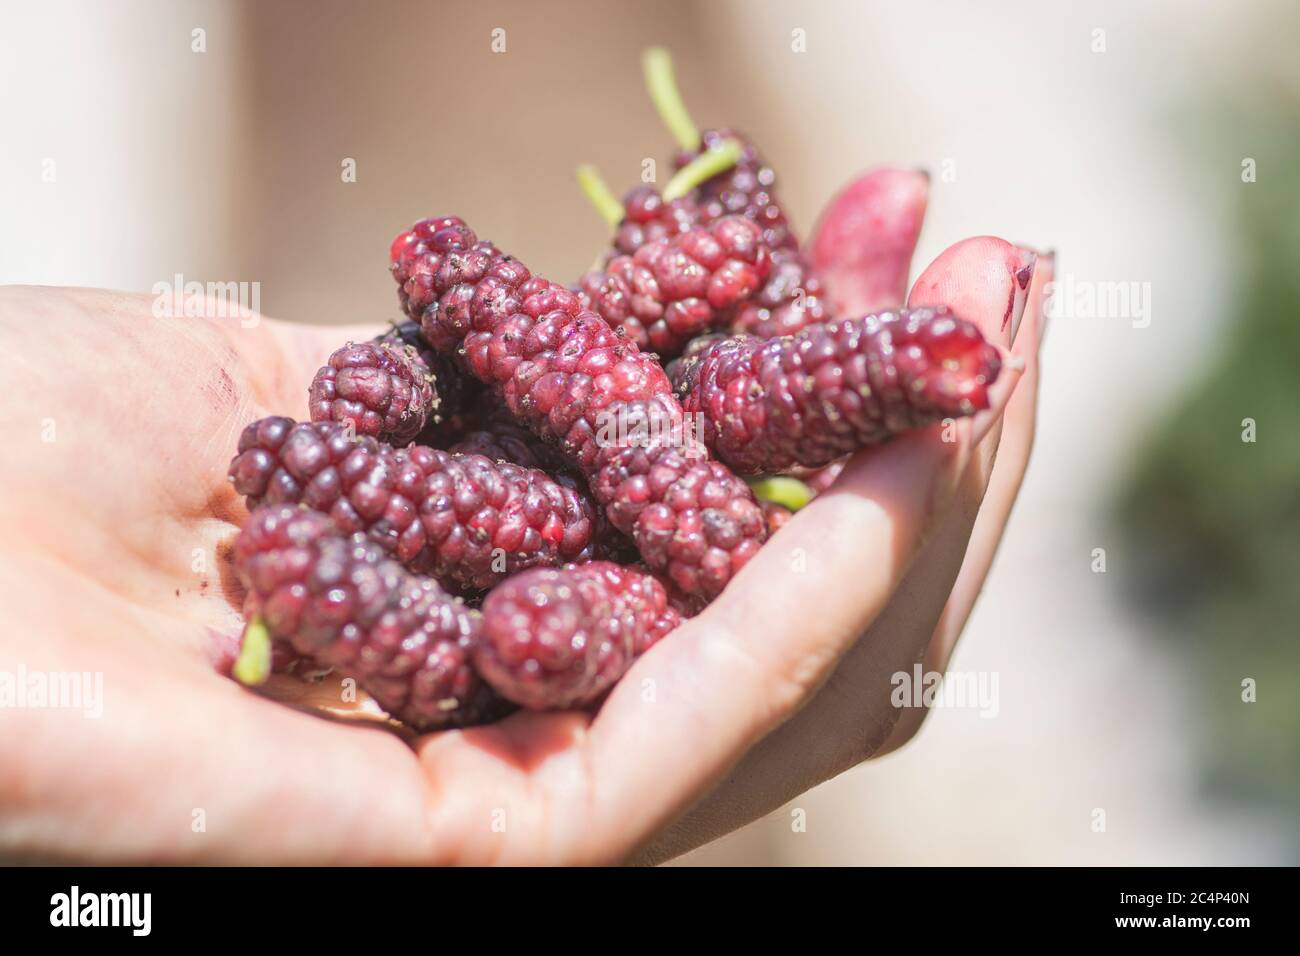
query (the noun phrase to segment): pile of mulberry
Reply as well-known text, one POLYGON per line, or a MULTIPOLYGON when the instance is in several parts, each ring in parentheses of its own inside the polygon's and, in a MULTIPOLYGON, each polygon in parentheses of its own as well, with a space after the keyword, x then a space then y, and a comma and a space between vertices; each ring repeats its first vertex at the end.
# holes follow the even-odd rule
POLYGON ((228 474, 250 512, 230 551, 249 623, 229 673, 246 684, 333 669, 356 680, 390 716, 420 731, 466 728, 503 718, 517 709, 596 708, 643 655, 725 590, 764 544, 834 480, 851 454, 904 432, 987 408, 1002 354, 970 323, 942 308, 921 308, 861 317, 835 316, 812 260, 838 293, 840 276, 822 255, 806 258, 776 193, 776 174, 750 141, 727 129, 699 130, 684 113, 666 53, 653 50, 646 60, 650 95, 679 147, 677 172, 663 189, 641 184, 619 200, 590 166, 578 178, 613 233, 597 266, 569 286, 537 275, 452 215, 421 219, 390 243, 388 261, 404 319, 368 341, 341 343, 307 385, 308 423, 273 415, 246 425, 228 474))

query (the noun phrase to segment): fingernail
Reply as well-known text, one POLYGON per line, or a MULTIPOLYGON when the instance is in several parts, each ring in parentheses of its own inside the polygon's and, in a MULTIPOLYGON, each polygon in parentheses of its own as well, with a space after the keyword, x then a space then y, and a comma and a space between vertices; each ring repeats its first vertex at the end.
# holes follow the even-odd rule
POLYGON ((1025 247, 1016 247, 1020 257, 1013 276, 1013 291, 1007 314, 1003 322, 1003 328, 1008 330, 1008 343, 1014 342, 1025 311, 1036 266, 1037 253, 1025 247))

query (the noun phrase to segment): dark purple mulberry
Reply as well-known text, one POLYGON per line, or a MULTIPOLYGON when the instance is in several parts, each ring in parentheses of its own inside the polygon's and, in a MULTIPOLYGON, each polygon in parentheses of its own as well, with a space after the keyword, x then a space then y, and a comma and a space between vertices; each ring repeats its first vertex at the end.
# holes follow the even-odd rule
POLYGON ((251 619, 260 618, 275 639, 285 642, 298 654, 352 676, 391 715, 422 730, 482 723, 502 714, 509 708, 476 674, 470 661, 481 634, 481 616, 441 590, 433 580, 410 573, 365 535, 344 536, 326 515, 293 506, 281 505, 257 509, 234 542, 235 568, 249 592, 247 607, 251 619))
POLYGON ((554 440, 585 477, 607 513, 637 511, 636 521, 615 525, 631 535, 651 569, 667 571, 681 588, 699 597, 712 598, 760 546, 765 536, 763 517, 746 484, 716 463, 669 448, 611 447, 597 435, 625 415, 629 402, 661 401, 682 417, 662 366, 594 313, 582 310, 577 294, 530 272, 521 262, 480 241, 464 222, 450 217, 423 221, 392 244, 393 271, 400 284, 400 300, 413 318, 419 317, 428 342, 443 355, 456 355, 465 371, 491 386, 514 417, 538 435, 554 440), (665 543, 677 539, 682 557, 673 558, 665 543), (601 500, 596 487, 615 489, 613 497, 601 500), (640 480, 619 482, 616 476, 638 474, 640 480), (642 474, 636 471, 652 460, 654 468, 642 474), (713 494, 724 485, 726 495, 713 494))
POLYGON ((408 347, 378 342, 350 343, 335 351, 314 377, 309 390, 309 405, 312 421, 349 423, 358 435, 369 436, 397 445, 407 444, 420 433, 436 412, 438 399, 431 372, 415 351, 408 347))
POLYGON ((772 266, 756 225, 740 217, 723 217, 670 237, 659 238, 642 245, 634 254, 613 257, 603 269, 587 273, 578 283, 583 305, 601 315, 612 327, 623 331, 639 347, 667 356, 677 355, 688 341, 703 332, 727 326, 736 310, 761 290, 772 266))
POLYGON ((576 486, 558 481, 540 471, 472 455, 459 455, 422 446, 395 449, 369 438, 352 439, 343 425, 323 422, 295 424, 291 419, 272 417, 250 424, 243 433, 229 473, 236 490, 247 496, 250 509, 264 503, 299 503, 330 515, 343 532, 365 532, 410 568, 464 588, 483 589, 527 567, 588 561, 605 553, 603 520, 589 498, 576 486))
POLYGON ((798 243, 775 193, 776 177, 774 169, 762 157, 752 142, 737 132, 727 129, 710 129, 702 132, 699 150, 679 152, 674 160, 674 167, 680 169, 704 151, 715 148, 729 140, 741 142, 743 149, 740 157, 733 167, 710 178, 699 186, 692 199, 706 221, 729 215, 742 215, 754 222, 762 229, 764 241, 770 249, 798 249, 798 243))
POLYGON ((482 637, 475 648, 474 661, 482 677, 507 699, 533 709, 566 708, 590 704, 622 677, 634 660, 682 621, 682 613, 671 603, 666 586, 645 571, 606 562, 594 562, 562 569, 534 569, 507 580, 492 590, 484 601, 482 637))
POLYGON ((703 417, 704 441, 719 459, 741 474, 777 473, 796 465, 818 468, 858 449, 884 441, 895 434, 952 417, 966 416, 988 406, 988 389, 1000 371, 999 351, 985 341, 978 328, 943 309, 915 309, 808 327, 794 336, 766 341, 741 335, 711 344, 673 368, 684 410, 703 417))

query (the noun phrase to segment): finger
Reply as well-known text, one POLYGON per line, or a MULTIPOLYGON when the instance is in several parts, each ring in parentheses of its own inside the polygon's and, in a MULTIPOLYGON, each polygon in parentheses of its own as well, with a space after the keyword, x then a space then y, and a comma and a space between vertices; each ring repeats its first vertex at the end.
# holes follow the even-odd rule
MULTIPOLYGON (((908 307, 945 306, 958 315, 976 323, 987 340, 1008 347, 1016 336, 1025 309, 1035 267, 1036 253, 996 237, 982 236, 962 240, 945 250, 919 276, 908 296, 908 307)), ((999 443, 1002 425, 1000 420, 976 452, 976 465, 981 477, 971 485, 965 500, 971 520, 979 506, 999 443)))
MULTIPOLYGON (((1002 433, 995 449, 980 449, 972 464, 973 478, 983 490, 979 498, 965 498, 950 514, 951 534, 969 540, 963 552, 950 552, 947 563, 951 583, 950 594, 920 661, 926 673, 943 673, 985 581, 1024 474, 1033 437, 1038 375, 1038 351, 1041 338, 1045 288, 1054 276, 1054 259, 1050 254, 1037 260, 1026 307, 1023 324, 1016 338, 1015 353, 1026 362, 1026 372, 1001 423, 1002 433)), ((914 708, 900 711, 898 723, 875 755, 887 754, 913 737, 929 713, 924 709, 914 708)))
POLYGON ((946 306, 958 315, 979 324, 985 337, 1001 345, 1008 345, 1013 339, 1024 308, 1036 256, 1032 251, 1021 249, 1003 239, 989 236, 981 236, 963 240, 946 249, 915 281, 907 301, 909 307, 946 306), (1001 308, 990 311, 990 301, 1000 295, 1005 296, 1001 308), (1008 274, 1014 279, 1009 289, 1007 281, 1008 274))
POLYGON ((833 488, 795 515, 772 544, 760 551, 719 599, 681 633, 646 655, 614 692, 592 729, 592 753, 608 797, 640 834, 651 834, 710 787, 759 740, 788 719, 821 685, 845 651, 881 611, 948 502, 973 448, 1000 414, 1015 385, 1019 370, 1013 366, 993 387, 990 410, 957 425, 955 441, 943 442, 940 428, 918 432, 875 451, 856 456, 833 488), (646 685, 656 692, 646 699, 646 685))
POLYGON ((72 674, 95 678, 76 708, 16 708, 6 711, 0 741, 0 858, 87 863, 338 863, 413 863, 430 860, 434 851, 423 823, 426 790, 420 766, 400 739, 381 731, 337 725, 266 700, 213 673, 188 647, 191 622, 145 611, 108 591, 100 581, 33 554, 23 579, 6 579, 0 591, 10 622, 0 656, 34 674, 72 674))
POLYGON ((806 247, 812 267, 827 286, 834 309, 840 316, 855 316, 901 305, 906 292, 911 261, 928 203, 929 175, 922 171, 884 168, 862 175, 839 192, 825 208, 806 247))
POLYGON ((1015 351, 1026 363, 1025 373, 1004 417, 1002 435, 987 491, 978 513, 962 567, 926 657, 927 669, 943 670, 971 613, 991 567, 1025 475, 1035 435, 1040 352, 1045 320, 1045 288, 1054 278, 1054 254, 1039 257, 1031 288, 1024 324, 1015 344, 1015 351))
MULTIPOLYGON (((637 862, 659 862, 701 844, 773 810, 801 792, 861 762, 887 740, 901 713, 890 701, 892 674, 909 669, 923 654, 960 567, 987 473, 972 465, 967 468, 957 493, 958 506, 950 510, 872 627, 845 656, 826 685, 803 711, 758 744, 724 783, 640 855, 637 862)), ((957 244, 938 257, 922 276, 928 290, 946 285, 939 280, 946 275, 975 281, 966 290, 959 303, 965 315, 996 341, 1019 322, 1019 310, 1027 298, 1019 293, 1025 261, 1008 242, 980 238, 957 244)), ((784 546, 784 529, 769 547, 784 546)), ((949 305, 938 297, 925 299, 927 304, 949 305)))

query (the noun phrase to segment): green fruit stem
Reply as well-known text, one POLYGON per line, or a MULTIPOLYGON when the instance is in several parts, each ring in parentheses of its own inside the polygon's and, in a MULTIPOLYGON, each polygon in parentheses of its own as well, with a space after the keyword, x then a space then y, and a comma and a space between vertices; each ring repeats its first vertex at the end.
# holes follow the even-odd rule
POLYGON ((239 655, 232 669, 232 674, 240 683, 250 686, 262 684, 268 679, 271 669, 271 635, 265 623, 259 616, 255 616, 247 624, 243 636, 239 655))
POLYGON ((795 478, 787 476, 767 476, 747 480, 757 499, 779 504, 793 511, 797 511, 806 505, 814 496, 811 488, 803 482, 795 478))
POLYGON ((612 192, 598 171, 594 166, 583 164, 576 171, 576 177, 582 191, 611 229, 617 227, 624 218, 624 206, 612 192))
POLYGON ((686 108, 676 81, 671 55, 667 49, 662 47, 652 47, 643 52, 642 62, 645 85, 659 117, 682 150, 696 151, 700 145, 700 135, 686 108))
POLYGON ((734 167, 743 153, 743 145, 737 140, 729 139, 701 153, 679 170, 668 183, 663 192, 663 199, 669 202, 684 197, 707 180, 734 167))

